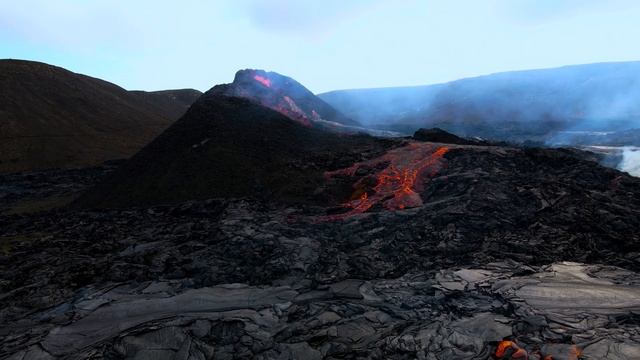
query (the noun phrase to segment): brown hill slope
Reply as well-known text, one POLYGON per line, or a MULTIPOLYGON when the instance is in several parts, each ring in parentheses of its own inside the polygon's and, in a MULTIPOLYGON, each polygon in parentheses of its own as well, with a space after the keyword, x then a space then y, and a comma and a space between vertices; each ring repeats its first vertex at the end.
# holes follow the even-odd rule
POLYGON ((97 164, 110 159, 127 158, 146 144, 186 111, 190 102, 195 100, 197 92, 192 90, 182 90, 148 93, 137 91, 131 92, 109 82, 68 71, 62 68, 36 62, 17 60, 0 60, 0 172, 11 172, 56 167, 73 167, 97 164))
POLYGON ((199 97, 202 93, 200 91, 193 89, 177 89, 173 90, 169 90, 153 91, 149 92, 145 91, 129 91, 136 95, 144 101, 148 103, 149 106, 155 108, 161 114, 175 120, 182 116, 188 109, 199 97))

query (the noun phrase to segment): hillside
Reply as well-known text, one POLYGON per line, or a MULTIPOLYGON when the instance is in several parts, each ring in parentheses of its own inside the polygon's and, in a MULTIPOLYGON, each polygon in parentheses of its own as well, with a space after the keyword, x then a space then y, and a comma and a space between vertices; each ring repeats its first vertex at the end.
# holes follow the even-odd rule
POLYGON ((466 136, 479 136, 496 139, 517 141, 530 140, 566 143, 577 143, 587 135, 589 143, 598 142, 589 135, 599 135, 593 132, 621 131, 640 127, 640 62, 623 62, 568 66, 559 68, 500 73, 428 86, 350 90, 335 91, 318 95, 346 115, 366 125, 411 133, 421 127, 438 127, 466 136))
POLYGON ((176 89, 174 90, 146 91, 130 91, 130 93, 134 94, 147 103, 149 107, 155 109, 156 112, 171 119, 177 119, 183 115, 188 109, 203 93, 194 89, 176 89))
POLYGON ((0 358, 131 358, 384 359, 581 359, 630 359, 639 353, 637 314, 640 309, 640 179, 596 164, 596 154, 577 150, 526 148, 459 137, 439 129, 424 129, 407 138, 385 138, 337 132, 291 113, 264 106, 258 99, 280 99, 228 96, 215 87, 198 98, 185 115, 117 169, 98 168, 5 177, 8 186, 0 187, 0 197, 12 201, 33 200, 51 190, 84 192, 73 205, 50 211, 12 211, 0 217, 0 309, 0 358))
POLYGON ((68 71, 61 68, 37 62, 17 60, 0 60, 0 163, 0 172, 12 172, 48 168, 85 166, 98 164, 106 160, 127 158, 144 146, 182 114, 199 93, 194 90, 175 90, 147 93, 138 91, 130 92, 109 82, 68 71))
POLYGON ((257 196, 287 200, 299 200, 306 197, 322 182, 324 166, 334 167, 361 160, 369 153, 378 153, 390 144, 390 140, 379 139, 366 135, 343 135, 307 126, 274 110, 257 104, 248 99, 219 95, 215 88, 202 96, 183 117, 127 162, 103 183, 80 199, 80 203, 87 206, 125 206, 135 204, 154 204, 217 197, 257 196))
POLYGON ((334 129, 346 126, 357 126, 359 123, 347 117, 318 97, 297 81, 289 77, 273 72, 269 72, 262 70, 246 69, 237 72, 232 83, 217 85, 210 91, 214 94, 246 98, 261 105, 272 109, 309 127, 325 127, 330 126, 334 129))

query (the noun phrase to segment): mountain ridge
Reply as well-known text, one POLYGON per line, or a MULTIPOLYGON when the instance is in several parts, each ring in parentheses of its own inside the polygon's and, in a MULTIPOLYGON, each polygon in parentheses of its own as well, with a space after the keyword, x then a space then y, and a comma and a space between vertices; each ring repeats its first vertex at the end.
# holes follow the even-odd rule
POLYGON ((341 90, 324 93, 318 95, 333 106, 362 123, 379 126, 383 128, 410 133, 421 127, 438 127, 467 136, 480 136, 503 140, 528 140, 547 141, 560 131, 605 129, 614 131, 625 130, 640 126, 640 108, 634 100, 640 95, 640 61, 572 65, 555 68, 504 72, 461 79, 445 83, 420 86, 341 90))
POLYGON ((170 90, 163 92, 128 91, 112 83, 96 78, 72 72, 63 68, 39 62, 9 59, 0 61, 0 137, 4 139, 0 147, 0 172, 11 172, 58 167, 74 167, 95 165, 107 160, 129 157, 180 116, 199 94, 196 90, 170 90))

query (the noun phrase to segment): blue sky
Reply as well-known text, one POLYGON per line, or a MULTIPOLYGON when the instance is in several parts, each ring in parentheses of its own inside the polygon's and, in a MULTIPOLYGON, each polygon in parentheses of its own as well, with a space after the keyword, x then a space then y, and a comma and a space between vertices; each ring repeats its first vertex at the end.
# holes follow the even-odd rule
POLYGON ((205 90, 216 84, 231 81, 235 72, 242 68, 258 68, 280 72, 298 80, 316 93, 336 89, 430 84, 501 71, 551 67, 595 62, 640 60, 640 1, 632 0, 282 0, 183 0, 179 1, 147 0, 0 0, 0 58, 18 58, 42 61, 113 82, 128 89, 152 90, 190 87, 205 90))

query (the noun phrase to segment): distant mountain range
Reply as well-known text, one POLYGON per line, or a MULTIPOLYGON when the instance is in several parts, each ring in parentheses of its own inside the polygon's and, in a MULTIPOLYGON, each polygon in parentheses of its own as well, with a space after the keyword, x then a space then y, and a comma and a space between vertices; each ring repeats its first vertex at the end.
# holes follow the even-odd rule
POLYGON ((129 158, 183 114, 200 95, 200 91, 189 89, 160 91, 156 92, 128 91, 114 84, 43 63, 19 60, 0 60, 0 172, 11 172, 46 168, 87 166, 98 164, 106 160, 129 158))
POLYGON ((324 100, 346 115, 367 126, 411 133, 421 127, 439 127, 463 136, 479 136, 503 140, 523 141, 527 140, 540 141, 549 144, 570 144, 578 142, 618 144, 640 141, 638 132, 628 134, 627 130, 640 128, 640 62, 621 62, 571 66, 553 69, 507 72, 427 86, 351 90, 334 91, 318 95, 324 100))
MULTIPOLYGON (((276 111, 308 127, 353 134, 363 132, 375 135, 411 134, 419 128, 438 127, 465 137, 475 137, 547 145, 640 145, 640 61, 572 66, 553 69, 501 73, 428 86, 334 91, 316 96, 295 80, 277 73, 250 69, 238 71, 232 83, 219 85, 210 90, 211 95, 243 98, 276 111)), ((0 172, 12 172, 47 168, 92 166, 107 160, 129 158, 184 114, 201 93, 194 89, 171 90, 151 92, 126 90, 114 84, 43 63, 18 60, 0 60, 0 172)))

